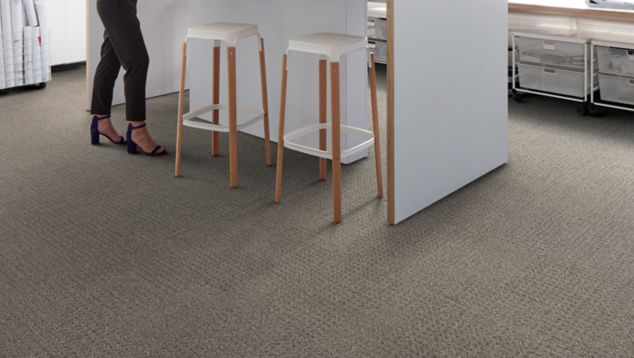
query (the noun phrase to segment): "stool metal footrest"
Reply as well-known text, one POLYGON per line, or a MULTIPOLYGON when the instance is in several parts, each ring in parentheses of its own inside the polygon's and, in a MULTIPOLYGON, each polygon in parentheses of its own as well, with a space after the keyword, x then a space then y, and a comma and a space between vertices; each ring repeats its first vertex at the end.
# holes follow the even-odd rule
MULTIPOLYGON (((211 105, 196 110, 186 114, 183 117, 183 126, 215 132, 229 133, 230 129, 228 125, 223 125, 211 123, 209 120, 198 118, 198 116, 218 110, 219 111, 228 111, 225 105, 211 105)), ((236 129, 240 130, 252 125, 256 122, 263 119, 265 113, 261 108, 238 106, 238 113, 252 113, 254 116, 244 122, 238 124, 236 129)))
MULTIPOLYGON (((329 130, 333 127, 331 123, 320 123, 306 126, 292 132, 284 136, 284 146, 295 151, 325 159, 333 160, 333 153, 330 151, 322 150, 293 142, 297 139, 311 133, 316 133, 324 129, 329 130)), ((341 125, 341 132, 343 133, 360 135, 365 139, 362 143, 341 152, 341 159, 345 159, 354 155, 373 146, 375 142, 374 133, 371 131, 347 125, 341 125)))

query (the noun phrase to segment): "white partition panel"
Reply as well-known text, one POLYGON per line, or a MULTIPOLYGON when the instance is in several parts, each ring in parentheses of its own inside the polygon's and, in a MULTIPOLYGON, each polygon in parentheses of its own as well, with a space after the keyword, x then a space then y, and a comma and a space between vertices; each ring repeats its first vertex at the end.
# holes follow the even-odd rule
POLYGON ((86 0, 58 0, 49 2, 46 7, 49 13, 47 21, 51 39, 50 56, 50 62, 52 66, 59 65, 82 62, 86 61, 86 0))
POLYGON ((505 163, 507 158, 507 0, 475 1, 471 0, 433 1, 409 0, 392 0, 393 4, 394 38, 394 118, 393 152, 394 157, 393 186, 392 221, 396 224, 505 163))
MULTIPOLYGON (((363 0, 191 0, 190 19, 193 25, 216 21, 244 22, 258 25, 266 43, 271 135, 273 140, 277 141, 281 69, 281 59, 291 37, 314 32, 338 32, 366 36, 367 2, 363 0)), ((287 132, 306 124, 318 122, 318 56, 292 53, 289 63, 289 88, 287 111, 287 132)), ((366 54, 362 51, 349 55, 342 65, 342 123, 369 129, 366 54)), ((240 41, 237 46, 238 105, 261 105, 257 45, 255 38, 240 41)), ((198 108, 209 104, 211 97, 211 65, 212 43, 194 40, 190 45, 190 106, 198 108)), ((226 51, 223 45, 221 68, 221 101, 226 104, 227 82, 226 51)), ((262 127, 259 123, 247 129, 248 133, 263 137, 262 127)), ((344 138, 341 145, 345 148, 357 144, 354 138, 344 138)), ((317 145, 316 141, 308 140, 307 144, 317 145)), ((352 160, 366 156, 362 154, 352 160)))
MULTIPOLYGON (((178 91, 180 75, 180 46, 185 36, 188 24, 189 6, 189 0, 151 0, 151 1, 138 1, 138 13, 150 57, 150 65, 147 88, 147 97, 153 97, 178 91)), ((103 38, 104 29, 96 10, 96 0, 87 0, 88 34, 88 54, 87 65, 88 93, 91 94, 95 70, 99 62, 100 56, 100 49, 103 38)), ((123 84, 122 80, 124 71, 122 70, 115 88, 114 104, 124 103, 123 84)))

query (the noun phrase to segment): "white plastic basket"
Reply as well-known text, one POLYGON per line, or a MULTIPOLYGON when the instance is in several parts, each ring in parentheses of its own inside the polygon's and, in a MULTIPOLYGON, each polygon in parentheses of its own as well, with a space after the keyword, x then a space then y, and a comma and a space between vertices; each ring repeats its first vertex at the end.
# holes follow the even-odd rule
POLYGON ((388 32, 387 19, 375 18, 370 17, 368 20, 368 38, 386 41, 388 40, 388 32))
POLYGON ((634 78, 631 78, 600 74, 599 78, 601 94, 601 100, 611 102, 630 105, 634 106, 634 78))
POLYGON ((519 87, 534 90, 580 98, 584 97, 584 91, 585 75, 583 71, 572 71, 555 68, 518 64, 519 76, 519 87))
POLYGON ((583 43, 570 42, 536 38, 518 36, 516 40, 516 45, 518 49, 519 61, 523 63, 558 66, 582 69, 585 67, 585 47, 583 43))
POLYGON ((634 77, 634 50, 630 49, 601 46, 596 46, 597 55, 598 59, 599 71, 604 74, 611 74, 619 76, 625 76, 634 77))
POLYGON ((374 53, 375 55, 375 60, 377 63, 386 64, 388 55, 388 47, 387 42, 383 41, 379 41, 369 40, 368 43, 369 48, 369 52, 374 53))

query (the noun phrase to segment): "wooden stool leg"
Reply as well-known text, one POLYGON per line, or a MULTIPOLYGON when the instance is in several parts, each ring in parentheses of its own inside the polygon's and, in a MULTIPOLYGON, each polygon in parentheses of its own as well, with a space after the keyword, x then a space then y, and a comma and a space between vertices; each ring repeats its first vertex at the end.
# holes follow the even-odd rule
POLYGON ((332 163, 333 179, 333 199, 334 209, 333 214, 335 223, 340 223, 342 219, 342 215, 341 208, 342 204, 341 183, 341 134, 340 111, 340 64, 334 61, 331 65, 331 84, 332 88, 331 92, 332 120, 332 147, 333 159, 332 163))
POLYGON ((269 116, 268 93, 268 88, 266 70, 266 62, 264 42, 263 38, 260 38, 260 47, 259 52, 260 64, 260 68, 262 92, 262 100, 264 115, 263 120, 264 124, 265 146, 265 158, 267 166, 272 166, 271 150, 270 137, 269 116))
POLYGON ((186 77, 187 61, 187 42, 184 42, 182 46, 181 80, 180 84, 178 106, 178 118, 176 148, 175 175, 178 178, 181 174, 182 142, 183 131, 184 111, 185 82, 186 77))
MULTIPOLYGON (((327 60, 319 60, 319 120, 321 124, 327 123, 327 60)), ((327 160, 320 157, 319 164, 319 177, 321 181, 325 181, 327 178, 327 160)), ((319 142, 320 150, 324 151, 327 150, 327 129, 321 129, 319 135, 319 142)))
POLYGON ((373 52, 370 56, 370 85, 372 109, 372 119, 375 142, 374 144, 376 172, 377 179, 378 195, 379 198, 383 198, 384 194, 383 190, 382 169, 382 164, 380 134, 379 117, 377 91, 376 68, 375 56, 373 52))
POLYGON ((284 133, 286 110, 286 100, 287 88, 288 70, 287 72, 288 55, 284 53, 282 64, 282 79, 280 103, 279 126, 278 138, 277 159, 276 184, 275 187, 275 203, 281 203, 282 193, 283 158, 284 146, 284 133))
POLYGON ((228 95, 229 99, 229 143, 230 187, 235 189, 238 185, 238 147, 237 142, 238 138, 237 123, 237 99, 236 76, 236 47, 228 47, 228 53, 229 91, 228 95))
MULTIPOLYGON (((215 46, 213 49, 213 68, 212 70, 213 76, 212 105, 220 105, 220 62, 221 50, 220 46, 215 46)), ((219 156, 219 132, 213 131, 211 135, 211 153, 213 157, 219 156)), ((212 124, 219 124, 220 114, 220 110, 214 110, 212 114, 212 124)))

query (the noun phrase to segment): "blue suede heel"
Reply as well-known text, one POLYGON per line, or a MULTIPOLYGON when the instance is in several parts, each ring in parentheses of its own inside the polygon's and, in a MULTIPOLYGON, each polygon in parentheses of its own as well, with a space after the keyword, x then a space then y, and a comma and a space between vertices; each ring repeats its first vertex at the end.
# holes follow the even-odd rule
MULTIPOLYGON (((126 136, 128 138, 127 143, 127 150, 129 154, 138 154, 138 150, 139 148, 137 144, 132 140, 132 134, 133 130, 140 129, 146 127, 146 123, 136 127, 129 123, 126 136)), ((162 146, 158 145, 150 152, 145 152, 141 147, 141 151, 145 154, 149 156, 162 156, 167 154, 167 152, 162 146)))
POLYGON ((98 121, 109 118, 111 117, 107 116, 101 117, 93 116, 90 129, 91 137, 91 145, 100 145, 100 136, 104 136, 111 142, 118 145, 122 145, 126 144, 126 140, 123 136, 119 141, 114 141, 112 138, 105 134, 99 132, 98 127, 98 121))

